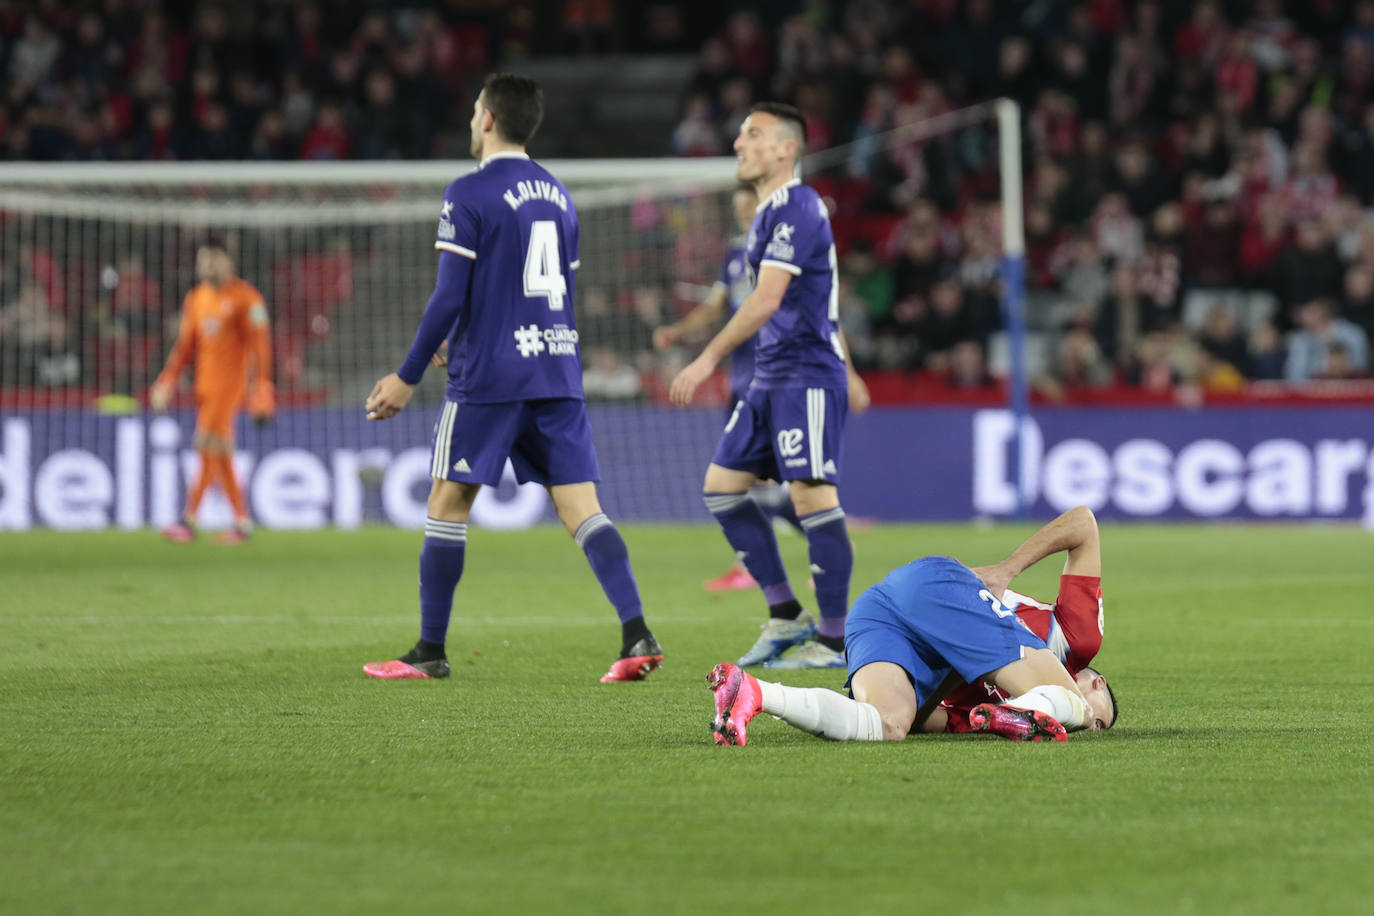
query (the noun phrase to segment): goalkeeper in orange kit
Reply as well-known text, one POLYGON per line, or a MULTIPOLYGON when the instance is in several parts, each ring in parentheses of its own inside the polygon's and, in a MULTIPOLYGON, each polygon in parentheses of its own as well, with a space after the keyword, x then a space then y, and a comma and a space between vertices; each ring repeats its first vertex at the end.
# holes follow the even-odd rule
POLYGON ((271 341, 266 306, 260 293, 250 284, 233 275, 233 262, 223 243, 209 240, 196 250, 196 271, 199 282, 185 298, 178 337, 168 358, 167 364, 150 389, 149 402, 156 412, 165 410, 188 363, 194 360, 195 444, 201 459, 200 475, 189 487, 183 520, 163 530, 164 538, 181 544, 195 539, 195 518, 207 487, 218 485, 231 503, 235 517, 234 528, 219 535, 220 543, 241 543, 251 535, 251 522, 247 504, 233 467, 234 422, 246 399, 249 413, 255 420, 266 421, 275 414, 275 393, 272 381, 271 341))

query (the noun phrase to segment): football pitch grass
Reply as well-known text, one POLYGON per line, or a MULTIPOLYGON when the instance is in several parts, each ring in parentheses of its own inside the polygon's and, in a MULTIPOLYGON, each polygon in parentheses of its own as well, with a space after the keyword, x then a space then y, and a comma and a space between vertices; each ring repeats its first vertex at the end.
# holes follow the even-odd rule
MULTIPOLYGON (((363 677, 361 664, 399 654, 416 638, 417 532, 262 533, 246 548, 165 545, 150 533, 0 535, 0 913, 899 913, 1366 913, 1374 894, 1374 771, 1371 767, 1374 536, 1351 528, 1103 526, 1107 635, 1099 661, 1122 705, 1118 729, 1032 746, 981 736, 924 736, 893 744, 831 744, 761 715, 744 749, 713 746, 705 674, 752 643, 763 614, 757 593, 707 595, 700 583, 723 568, 729 552, 713 526, 623 526, 653 627, 668 651, 667 666, 643 684, 598 684, 618 645, 618 629, 579 550, 554 526, 514 534, 474 530, 450 634, 451 680, 383 683, 363 677)), ((917 555, 946 552, 972 563, 996 560, 1031 529, 1017 526, 887 526, 856 532, 855 593, 917 555)), ((1019 590, 1052 599, 1058 568, 1044 564, 1016 582, 1019 590)), ((783 537, 783 552, 806 604, 804 541, 783 537)), ((840 687, 843 672, 778 672, 786 683, 840 687)))

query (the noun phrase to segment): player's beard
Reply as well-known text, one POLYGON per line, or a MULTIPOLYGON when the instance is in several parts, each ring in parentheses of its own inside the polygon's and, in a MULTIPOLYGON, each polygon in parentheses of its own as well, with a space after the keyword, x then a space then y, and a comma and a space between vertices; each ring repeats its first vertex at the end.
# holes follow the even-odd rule
POLYGON ((470 154, 480 162, 482 155, 483 144, 481 135, 474 132, 471 137, 470 142, 470 154))

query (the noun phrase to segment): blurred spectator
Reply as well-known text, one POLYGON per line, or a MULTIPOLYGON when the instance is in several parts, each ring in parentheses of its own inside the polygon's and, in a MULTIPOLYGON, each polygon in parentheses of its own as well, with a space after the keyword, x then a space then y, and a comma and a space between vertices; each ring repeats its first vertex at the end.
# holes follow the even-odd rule
POLYGON ((1214 304, 1208 313, 1206 322, 1198 338, 1200 349, 1218 363, 1229 365, 1239 373, 1247 373, 1249 369, 1249 359, 1246 339, 1237 325, 1233 308, 1223 304, 1214 304))
POLYGON ((873 330, 873 320, 868 303, 857 293, 853 274, 847 272, 840 274, 838 296, 840 329, 843 333, 850 358, 857 369, 873 368, 877 363, 877 346, 873 330))
POLYGON ((1347 271, 1344 278, 1344 293, 1339 310, 1340 316, 1361 328, 1367 338, 1374 342, 1374 265, 1362 262, 1351 266, 1347 271))
POLYGON ((690 157, 697 156, 709 156, 721 154, 724 148, 711 115, 711 101, 706 95, 698 93, 689 99, 682 119, 674 130, 671 141, 672 151, 677 155, 690 157))
POLYGON ((850 283, 856 305, 862 307, 866 314, 868 323, 875 323, 884 320, 891 311, 894 292, 894 281, 891 272, 880 265, 871 245, 865 241, 860 241, 846 254, 842 265, 841 280, 850 283))
POLYGON ((964 390, 986 388, 994 383, 987 370, 983 347, 978 341, 964 340, 955 344, 950 353, 948 380, 949 387, 964 390))
POLYGON ((1053 399, 1060 399, 1066 391, 1074 389, 1103 387, 1114 381, 1114 371, 1111 362, 1101 350, 1096 339, 1086 327, 1076 326, 1069 329, 1060 342, 1055 355, 1051 375, 1040 383, 1039 388, 1053 399))
POLYGON ((1289 240, 1287 217, 1281 197, 1276 194, 1268 194, 1261 199, 1255 217, 1248 221, 1243 230, 1239 244, 1239 278, 1242 284, 1253 289, 1279 290, 1278 262, 1289 240))
POLYGON ((25 19, 22 34, 9 51, 9 76, 18 91, 32 90, 45 80, 53 70, 62 52, 61 38, 49 29, 38 15, 32 14, 25 19))
POLYGON ((1241 233, 1234 204, 1228 198, 1210 201, 1204 210, 1202 221, 1188 229, 1186 236, 1187 275, 1190 282, 1207 287, 1229 287, 1236 284, 1240 276, 1240 262, 1241 233))
POLYGON ((1250 369, 1250 377, 1260 380, 1280 380, 1284 378, 1288 356, 1288 352, 1281 335, 1273 323, 1265 321, 1255 325, 1250 334, 1248 358, 1250 369))
POLYGON ((1145 335, 1140 339, 1127 370, 1127 379, 1132 384, 1150 391, 1168 391, 1183 380, 1174 362, 1171 352, 1171 341, 1169 335, 1160 330, 1145 335))
POLYGON ((350 151, 350 138, 344 122, 342 110, 338 102, 328 101, 320 106, 313 125, 302 140, 298 158, 309 160, 335 160, 348 158, 350 151))
POLYGON ((5 371, 5 383, 23 386, 52 386, 73 384, 80 377, 80 361, 73 351, 66 323, 60 314, 52 308, 39 285, 31 283, 19 289, 16 299, 0 311, 0 349, 14 354, 12 364, 7 357, 5 371))
POLYGON ((1348 375, 1365 375, 1369 368, 1369 340, 1362 328, 1349 321, 1335 316, 1330 302, 1325 299, 1315 299, 1301 305, 1296 311, 1297 330, 1290 335, 1284 377, 1291 382, 1302 382, 1328 376, 1331 371, 1340 371, 1348 375), (1330 360, 1333 349, 1341 354, 1339 364, 1334 366, 1330 360))
POLYGON ((1069 302, 1096 302, 1101 300, 1108 288, 1107 259, 1103 257, 1093 234, 1082 232, 1066 241, 1051 259, 1051 268, 1060 279, 1060 286, 1069 302))
POLYGON ((1193 379, 1204 393, 1233 393, 1243 389, 1246 381, 1245 376, 1234 364, 1223 359, 1204 347, 1198 346, 1193 349, 1193 379))
POLYGON ((584 392, 589 400, 628 400, 640 397, 643 391, 639 373, 631 366, 623 361, 614 349, 605 346, 589 347, 585 352, 585 367, 583 373, 584 392))
POLYGON ((916 334, 923 351, 922 367, 935 371, 946 372, 951 369, 953 352, 958 343, 969 341, 977 342, 979 331, 966 305, 963 287, 952 277, 944 277, 930 287, 927 307, 916 325, 916 334))
POLYGON ((894 265, 892 275, 893 288, 892 293, 895 302, 924 296, 946 267, 945 260, 941 257, 940 240, 932 224, 912 225, 907 231, 903 248, 894 265))
POLYGON ((1152 224, 1143 253, 1136 263, 1136 284, 1146 306, 1144 323, 1148 329, 1167 327, 1179 319, 1181 279, 1181 265, 1176 242, 1179 226, 1176 208, 1161 208, 1152 224))
POLYGON ((1142 309, 1135 271, 1130 263, 1122 262, 1113 267, 1110 277, 1110 292, 1101 308, 1097 310, 1094 326, 1094 335, 1103 354, 1121 366, 1126 366, 1135 355, 1142 330, 1142 309))
POLYGON ((1284 251, 1278 261, 1278 289, 1283 305, 1290 306, 1339 295, 1342 274, 1340 261, 1320 221, 1312 218, 1298 223, 1294 246, 1284 251))

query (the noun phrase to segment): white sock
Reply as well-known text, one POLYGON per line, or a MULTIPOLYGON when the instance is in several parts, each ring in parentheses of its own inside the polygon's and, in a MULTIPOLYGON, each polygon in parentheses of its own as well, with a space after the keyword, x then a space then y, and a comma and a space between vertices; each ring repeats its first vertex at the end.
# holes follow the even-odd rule
POLYGON ((1043 712, 1053 717, 1068 730, 1084 727, 1089 719, 1089 711, 1085 702, 1078 693, 1058 685, 1040 685, 1021 695, 1007 700, 1006 705, 1043 712))
POLYGON ((858 702, 829 689, 821 688, 798 688, 760 680, 762 710, 799 729, 820 737, 840 741, 881 741, 883 737, 882 721, 878 710, 870 704, 858 702))

